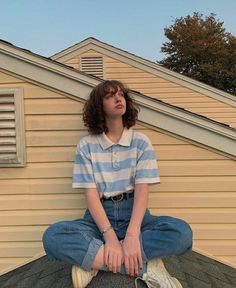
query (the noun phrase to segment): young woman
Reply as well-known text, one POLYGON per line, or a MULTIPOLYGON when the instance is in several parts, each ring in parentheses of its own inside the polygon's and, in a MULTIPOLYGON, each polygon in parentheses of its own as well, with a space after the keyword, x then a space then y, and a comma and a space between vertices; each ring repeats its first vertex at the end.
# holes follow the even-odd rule
POLYGON ((147 208, 148 200, 148 184, 160 183, 155 153, 150 140, 143 134, 132 129, 136 122, 139 110, 133 99, 129 96, 128 91, 121 82, 114 80, 109 80, 101 83, 94 88, 84 108, 83 119, 90 133, 82 138, 77 146, 73 176, 73 188, 85 188, 87 209, 83 218, 73 221, 63 221, 50 226, 45 233, 43 239, 45 250, 49 257, 73 264, 72 273, 73 284, 75 288, 85 288, 99 270, 103 270, 122 273, 141 279, 151 288, 156 287, 167 288, 172 287, 182 287, 179 281, 169 275, 160 259, 169 255, 180 255, 192 249, 192 232, 188 224, 182 220, 166 216, 152 216, 147 208))

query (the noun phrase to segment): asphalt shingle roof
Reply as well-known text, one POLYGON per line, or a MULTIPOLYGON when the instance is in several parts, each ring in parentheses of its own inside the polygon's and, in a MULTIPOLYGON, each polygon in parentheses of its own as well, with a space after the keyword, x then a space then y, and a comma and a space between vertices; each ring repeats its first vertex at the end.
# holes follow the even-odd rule
MULTIPOLYGON (((195 252, 191 252, 182 256, 173 256, 163 259, 166 267, 171 274, 179 279, 183 286, 183 288, 236 288, 236 269, 195 252)), ((53 262, 48 260, 47 255, 39 259, 1 276, 0 279, 0 288, 72 288, 71 273, 71 265, 57 261, 53 262)), ((135 288, 134 279, 124 275, 105 272, 99 272, 98 274, 87 287, 90 288, 135 288)), ((146 286, 142 281, 138 281, 138 288, 145 288, 146 286)))

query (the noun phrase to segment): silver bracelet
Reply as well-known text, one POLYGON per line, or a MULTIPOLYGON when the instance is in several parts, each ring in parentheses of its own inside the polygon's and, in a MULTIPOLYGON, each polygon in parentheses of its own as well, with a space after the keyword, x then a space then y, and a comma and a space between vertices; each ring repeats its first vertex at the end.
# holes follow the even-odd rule
POLYGON ((113 229, 111 225, 109 225, 106 227, 101 231, 102 235, 103 235, 110 230, 113 229))

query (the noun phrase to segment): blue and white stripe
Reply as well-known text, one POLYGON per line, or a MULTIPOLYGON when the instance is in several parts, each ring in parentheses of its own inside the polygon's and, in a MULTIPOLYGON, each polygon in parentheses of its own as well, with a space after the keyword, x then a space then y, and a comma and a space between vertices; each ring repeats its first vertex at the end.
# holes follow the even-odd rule
POLYGON ((83 137, 77 147, 76 152, 73 175, 72 187, 77 188, 96 188, 100 194, 101 197, 109 197, 133 190, 136 183, 146 183, 151 184, 160 182, 155 152, 149 139, 142 133, 135 131, 132 129, 125 129, 120 140, 117 144, 112 143, 104 133, 98 135, 90 134, 83 137))

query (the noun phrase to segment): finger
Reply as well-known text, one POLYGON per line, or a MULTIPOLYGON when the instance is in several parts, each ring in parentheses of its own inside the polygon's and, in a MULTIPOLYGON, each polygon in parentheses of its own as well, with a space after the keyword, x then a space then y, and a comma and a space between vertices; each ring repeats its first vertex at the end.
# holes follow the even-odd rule
POLYGON ((129 274, 129 261, 128 257, 125 257, 124 261, 126 274, 130 275, 129 274))
POLYGON ((109 255, 108 262, 108 270, 111 271, 112 271, 113 266, 113 262, 112 255, 109 255))
POLYGON ((117 272, 117 256, 114 256, 113 259, 112 268, 112 272, 115 273, 117 272))
POLYGON ((108 249, 105 248, 104 255, 104 262, 105 266, 108 266, 108 256, 109 255, 108 251, 109 253, 108 249))
POLYGON ((133 257, 130 257, 129 266, 129 275, 133 277, 134 277, 134 261, 133 257))
POLYGON ((113 266, 111 260, 108 265, 108 270, 111 272, 113 272, 113 266))
POLYGON ((114 272, 116 269, 116 256, 112 255, 111 258, 111 262, 110 260, 111 266, 110 272, 111 270, 114 274, 114 272))
POLYGON ((117 259, 117 272, 120 272, 122 261, 122 257, 118 256, 117 259))
POLYGON ((142 256, 140 251, 138 254, 138 262, 139 270, 141 271, 143 268, 143 261, 142 256))
POLYGON ((134 270, 133 268, 134 272, 133 270, 134 273, 134 276, 137 276, 139 273, 139 268, 138 257, 134 257, 133 261, 134 265, 134 270))

